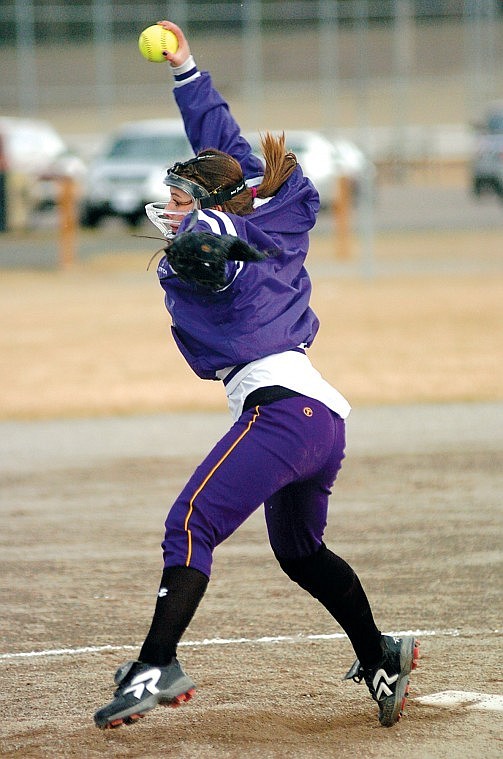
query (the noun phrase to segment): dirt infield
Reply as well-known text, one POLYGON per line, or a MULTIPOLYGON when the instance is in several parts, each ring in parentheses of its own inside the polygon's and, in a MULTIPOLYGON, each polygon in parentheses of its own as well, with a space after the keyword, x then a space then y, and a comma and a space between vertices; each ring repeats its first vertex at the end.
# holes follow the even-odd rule
MULTIPOLYGON (((420 630, 422 656, 405 718, 391 731, 378 727, 375 707, 364 687, 340 680, 353 659, 350 645, 328 615, 280 573, 269 550, 261 510, 216 552, 212 583, 180 649, 180 658, 198 685, 197 697, 179 711, 158 709, 136 726, 102 733, 92 725, 92 712, 111 697, 114 668, 137 653, 150 618, 161 567, 160 544, 165 513, 203 453, 228 423, 220 386, 192 379, 170 342, 158 285, 142 257, 97 258, 66 272, 3 272, 0 281, 2 418, 0 422, 0 471, 2 491, 0 659, 3 711, 0 727, 0 755, 25 759, 107 757, 219 759, 332 759, 399 754, 415 759, 501 756, 501 712, 476 707, 474 693, 501 695, 501 493, 503 489, 502 449, 501 330, 503 322, 503 278, 500 266, 501 238, 487 233, 480 256, 492 269, 474 268, 474 238, 429 240, 428 250, 451 261, 444 273, 400 274, 405 237, 387 238, 378 252, 380 265, 389 264, 395 272, 367 281, 352 275, 335 276, 331 254, 320 242, 313 251, 314 303, 323 325, 314 352, 316 364, 355 405, 348 426, 348 455, 332 498, 326 542, 355 566, 370 596, 379 625, 386 631, 420 630), (464 691, 466 701, 437 709, 419 699, 444 691, 464 691)), ((424 255, 425 239, 417 242, 417 256, 424 255)))
POLYGON ((494 694, 503 693, 498 665, 501 648, 501 620, 498 600, 501 554, 502 428, 497 419, 503 404, 452 404, 355 409, 349 428, 349 452, 333 497, 326 541, 356 567, 373 602, 378 623, 385 631, 420 630, 422 654, 406 716, 391 731, 378 727, 375 707, 364 687, 340 681, 352 660, 351 646, 327 614, 282 575, 269 550, 261 510, 216 552, 212 583, 179 651, 182 661, 199 686, 192 704, 176 711, 159 708, 136 726, 102 734, 92 724, 92 712, 112 697, 112 674, 121 662, 135 655, 146 631, 160 574, 160 543, 164 513, 207 445, 225 427, 226 415, 171 414, 151 417, 0 424, 3 492, 1 658, 3 710, 0 728, 0 755, 25 759, 81 757, 157 757, 309 759, 383 755, 398 751, 413 759, 445 759, 476 756, 500 757, 501 713, 474 709, 469 702, 436 709, 417 699, 446 690, 494 694))

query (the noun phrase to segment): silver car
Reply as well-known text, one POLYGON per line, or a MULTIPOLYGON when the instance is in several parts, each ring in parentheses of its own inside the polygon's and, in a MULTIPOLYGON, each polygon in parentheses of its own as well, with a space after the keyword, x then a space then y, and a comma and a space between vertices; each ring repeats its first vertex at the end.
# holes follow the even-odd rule
MULTIPOLYGON (((286 129, 285 133, 287 149, 292 151, 296 156, 306 176, 310 178, 320 194, 320 201, 322 208, 329 208, 337 201, 339 188, 339 180, 342 175, 350 180, 352 197, 357 196, 364 172, 374 168, 361 151, 353 142, 343 139, 330 140, 317 130, 286 129)), ((244 135, 251 145, 254 153, 261 158, 260 145, 260 135, 256 133, 249 133, 244 135)))
POLYGON ((90 163, 80 209, 80 223, 86 227, 95 227, 106 217, 117 217, 132 225, 138 225, 145 217, 144 205, 152 201, 169 200, 169 190, 163 183, 166 169, 177 161, 188 159, 193 153, 180 119, 155 119, 131 122, 124 125, 112 136, 101 153, 90 163))
POLYGON ((485 120, 477 129, 477 133, 475 151, 472 162, 471 173, 472 189, 475 195, 479 196, 484 193, 490 193, 495 194, 503 200, 503 101, 490 105, 485 120))

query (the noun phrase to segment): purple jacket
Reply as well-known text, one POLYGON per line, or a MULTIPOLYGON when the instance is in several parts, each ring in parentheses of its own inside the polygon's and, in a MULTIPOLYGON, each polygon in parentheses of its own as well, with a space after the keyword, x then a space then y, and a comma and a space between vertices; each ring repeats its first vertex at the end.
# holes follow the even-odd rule
MULTIPOLYGON (((298 166, 276 195, 247 216, 217 213, 210 209, 199 213, 199 219, 193 231, 227 233, 232 226, 238 236, 260 250, 279 249, 277 255, 256 263, 229 262, 228 267, 228 285, 216 293, 195 284, 181 282, 171 269, 165 257, 159 262, 158 273, 160 283, 165 292, 165 304, 172 318, 172 332, 177 345, 194 372, 203 379, 216 379, 216 370, 248 362, 304 344, 308 347, 317 333, 319 322, 309 305, 311 285, 304 263, 309 244, 308 233, 315 223, 319 205, 319 197, 317 191, 298 166)), ((175 96, 194 152, 207 148, 215 148, 229 153, 239 161, 247 180, 263 174, 262 162, 252 153, 230 112, 227 104, 213 87, 209 73, 202 72, 200 77, 175 90, 175 96)), ((189 222, 187 217, 178 229, 181 234, 189 222)))

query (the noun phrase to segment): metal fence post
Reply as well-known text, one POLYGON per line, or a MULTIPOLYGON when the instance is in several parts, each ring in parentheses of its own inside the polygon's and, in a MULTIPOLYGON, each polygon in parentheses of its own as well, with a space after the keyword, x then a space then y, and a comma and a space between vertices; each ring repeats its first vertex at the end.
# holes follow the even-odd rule
POLYGON ((7 229, 7 212, 8 214, 7 205, 7 162, 4 150, 3 138, 0 134, 0 232, 5 232, 7 229))
POLYGON ((99 112, 103 125, 106 125, 114 107, 115 93, 113 82, 113 52, 113 38, 111 25, 112 19, 112 8, 110 0, 93 0, 92 11, 95 54, 97 103, 99 112))
POLYGON ((35 32, 35 13, 33 0, 15 0, 16 49, 17 77, 17 93, 20 113, 24 115, 31 115, 37 113, 38 97, 35 32))
POLYGON ((411 0, 394 0, 393 43, 394 70, 393 74, 394 82, 394 126, 393 150, 395 161, 394 168, 395 178, 401 181, 405 181, 407 172, 406 165, 406 125, 408 121, 408 98, 412 51, 411 37, 413 28, 413 9, 411 0))
POLYGON ((243 84, 248 111, 247 119, 250 124, 262 126, 263 111, 264 80, 262 60, 263 56, 262 49, 262 32, 261 28, 262 14, 262 5, 261 0, 248 0, 247 3, 241 4, 242 10, 242 29, 245 78, 243 84))

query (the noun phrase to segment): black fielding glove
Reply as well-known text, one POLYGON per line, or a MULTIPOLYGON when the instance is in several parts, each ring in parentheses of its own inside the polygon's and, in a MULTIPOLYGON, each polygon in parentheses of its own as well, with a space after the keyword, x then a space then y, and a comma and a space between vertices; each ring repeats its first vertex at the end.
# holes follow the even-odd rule
POLYGON ((226 286, 226 261, 261 261, 268 257, 268 253, 258 251, 239 238, 228 235, 219 236, 208 233, 184 232, 174 238, 170 246, 165 249, 167 260, 178 276, 183 281, 196 283, 211 290, 216 291, 226 286))

